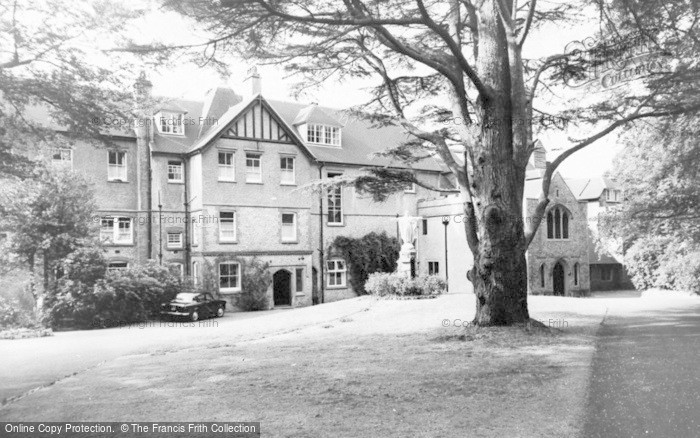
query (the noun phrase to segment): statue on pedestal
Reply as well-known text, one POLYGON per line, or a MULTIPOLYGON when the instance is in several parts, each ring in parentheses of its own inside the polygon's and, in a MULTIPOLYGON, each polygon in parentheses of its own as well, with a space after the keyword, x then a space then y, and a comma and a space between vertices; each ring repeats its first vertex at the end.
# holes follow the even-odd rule
POLYGON ((410 276, 411 274, 411 263, 415 256, 416 251, 414 246, 414 242, 418 234, 419 222, 423 218, 410 216, 409 216, 407 211, 402 217, 398 217, 399 232, 402 242, 402 244, 397 265, 397 272, 410 276))

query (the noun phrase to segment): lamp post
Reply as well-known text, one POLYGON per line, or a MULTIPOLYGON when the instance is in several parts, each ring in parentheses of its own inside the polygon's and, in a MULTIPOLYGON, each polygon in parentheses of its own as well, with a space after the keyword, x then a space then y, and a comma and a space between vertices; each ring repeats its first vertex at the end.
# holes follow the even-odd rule
POLYGON ((444 226, 444 236, 445 258, 445 272, 446 288, 446 292, 449 292, 449 282, 448 259, 448 240, 447 227, 450 221, 449 215, 442 218, 442 223, 444 226))

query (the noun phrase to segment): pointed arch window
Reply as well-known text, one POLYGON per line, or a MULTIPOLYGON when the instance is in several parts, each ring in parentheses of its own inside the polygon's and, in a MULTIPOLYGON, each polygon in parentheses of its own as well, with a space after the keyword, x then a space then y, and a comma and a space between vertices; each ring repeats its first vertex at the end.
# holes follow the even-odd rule
POLYGON ((544 263, 542 264, 541 265, 539 271, 540 281, 540 285, 543 289, 545 286, 545 267, 544 263))
POLYGON ((569 229, 570 215, 562 206, 556 206, 547 213, 547 239, 569 239, 569 229))

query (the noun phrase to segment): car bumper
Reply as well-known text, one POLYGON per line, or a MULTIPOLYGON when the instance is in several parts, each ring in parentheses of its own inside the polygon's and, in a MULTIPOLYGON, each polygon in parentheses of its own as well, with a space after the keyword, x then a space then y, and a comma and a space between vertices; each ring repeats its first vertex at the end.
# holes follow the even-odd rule
POLYGON ((191 314, 187 312, 163 311, 161 311, 160 313, 161 315, 178 316, 188 316, 191 314))

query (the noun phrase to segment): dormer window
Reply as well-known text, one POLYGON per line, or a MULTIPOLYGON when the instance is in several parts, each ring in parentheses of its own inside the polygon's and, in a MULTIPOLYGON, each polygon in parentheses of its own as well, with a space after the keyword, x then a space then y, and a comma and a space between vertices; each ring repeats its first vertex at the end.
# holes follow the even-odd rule
POLYGON ((310 143, 341 147, 341 133, 340 128, 341 127, 317 124, 307 124, 307 141, 310 143))
POLYGON ((165 134, 184 135, 184 122, 183 124, 184 114, 179 113, 160 111, 156 117, 156 122, 159 132, 165 134))

